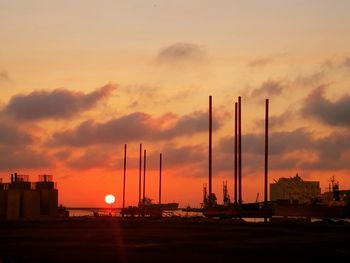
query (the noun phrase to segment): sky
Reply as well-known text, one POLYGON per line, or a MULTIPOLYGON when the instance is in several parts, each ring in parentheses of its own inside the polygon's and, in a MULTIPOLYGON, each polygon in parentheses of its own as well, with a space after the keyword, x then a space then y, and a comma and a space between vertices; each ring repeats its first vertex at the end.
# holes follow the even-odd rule
POLYGON ((341 189, 350 189, 350 28, 350 1, 276 1, 148 0, 110 1, 84 0, 38 1, 0 0, 0 178, 7 183, 11 173, 28 174, 33 182, 39 174, 53 174, 59 190, 59 202, 67 206, 105 206, 104 196, 110 193, 116 196, 116 206, 121 206, 124 144, 127 143, 127 156, 126 205, 136 205, 138 197, 138 156, 140 142, 147 151, 146 195, 157 201, 159 154, 163 153, 163 201, 198 207, 202 199, 202 185, 207 182, 208 168, 208 96, 213 95, 214 132, 213 137, 213 189, 220 203, 222 198, 222 183, 227 180, 230 193, 233 197, 233 127, 234 105, 238 95, 242 96, 243 170, 243 202, 255 201, 258 192, 263 197, 264 100, 270 98, 270 135, 269 182, 298 173, 305 180, 321 181, 322 192, 326 189, 332 176, 339 180, 341 189))

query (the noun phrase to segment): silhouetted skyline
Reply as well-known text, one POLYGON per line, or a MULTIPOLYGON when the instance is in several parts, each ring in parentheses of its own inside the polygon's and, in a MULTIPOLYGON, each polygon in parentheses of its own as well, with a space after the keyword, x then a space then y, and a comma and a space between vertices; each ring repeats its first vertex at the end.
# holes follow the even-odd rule
POLYGON ((298 172, 303 178, 320 181, 322 190, 327 187, 329 178, 334 174, 345 188, 349 188, 350 111, 349 76, 350 64, 349 1, 309 1, 297 4, 293 1, 222 1, 218 3, 209 0, 197 1, 121 1, 101 3, 97 1, 61 1, 57 3, 41 1, 31 3, 16 0, 0 2, 0 26, 3 52, 0 52, 0 155, 0 177, 6 182, 10 173, 31 174, 31 181, 39 174, 48 172, 56 177, 60 191, 59 202, 69 206, 104 206, 104 195, 111 193, 115 195, 118 206, 122 206, 124 144, 128 145, 126 193, 130 193, 124 205, 137 204, 140 198, 139 173, 140 142, 147 151, 147 194, 158 202, 159 153, 163 153, 163 169, 162 202, 178 201, 182 205, 198 206, 202 198, 202 183, 207 181, 208 167, 207 135, 208 129, 207 96, 213 95, 213 175, 216 179, 212 187, 220 200, 223 179, 228 181, 228 192, 233 193, 234 172, 233 122, 236 97, 242 95, 242 161, 244 201, 253 201, 257 193, 264 194, 264 98, 270 98, 269 180, 293 176, 298 172), (79 184, 79 195, 75 189, 79 184))

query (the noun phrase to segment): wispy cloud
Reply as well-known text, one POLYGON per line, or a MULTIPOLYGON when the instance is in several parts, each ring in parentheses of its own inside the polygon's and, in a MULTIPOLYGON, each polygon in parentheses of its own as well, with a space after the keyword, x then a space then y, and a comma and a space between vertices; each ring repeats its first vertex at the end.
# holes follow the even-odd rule
POLYGON ((190 63, 200 63, 208 59, 208 56, 205 48, 195 44, 189 43, 176 43, 161 49, 158 53, 156 59, 157 63, 168 65, 176 65, 190 63))
POLYGON ((250 67, 262 67, 272 63, 277 59, 281 57, 283 57, 287 55, 287 53, 277 53, 269 56, 257 58, 249 62, 248 65, 250 67))
POLYGON ((7 71, 5 70, 0 70, 0 81, 3 81, 1 80, 5 81, 9 80, 9 75, 7 71))

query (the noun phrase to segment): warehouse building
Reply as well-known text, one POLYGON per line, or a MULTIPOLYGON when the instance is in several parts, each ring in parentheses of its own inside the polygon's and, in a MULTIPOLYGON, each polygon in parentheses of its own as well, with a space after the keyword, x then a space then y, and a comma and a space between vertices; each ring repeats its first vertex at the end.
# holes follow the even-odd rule
POLYGON ((280 178, 274 183, 270 184, 270 201, 280 201, 282 200, 290 202, 288 203, 301 204, 308 204, 312 202, 319 197, 320 197, 321 193, 320 183, 317 181, 304 181, 297 173, 295 177, 285 178, 280 178))

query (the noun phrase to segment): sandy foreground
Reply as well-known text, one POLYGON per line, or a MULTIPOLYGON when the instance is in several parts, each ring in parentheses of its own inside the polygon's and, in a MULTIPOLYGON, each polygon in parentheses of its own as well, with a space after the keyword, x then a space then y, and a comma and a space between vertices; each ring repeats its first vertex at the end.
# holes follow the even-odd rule
POLYGON ((350 224, 323 223, 303 224, 283 224, 241 223, 230 221, 222 221, 187 219, 172 219, 154 220, 106 218, 74 218, 60 220, 16 222, 0 222, 0 262, 259 262, 350 262, 350 224))

